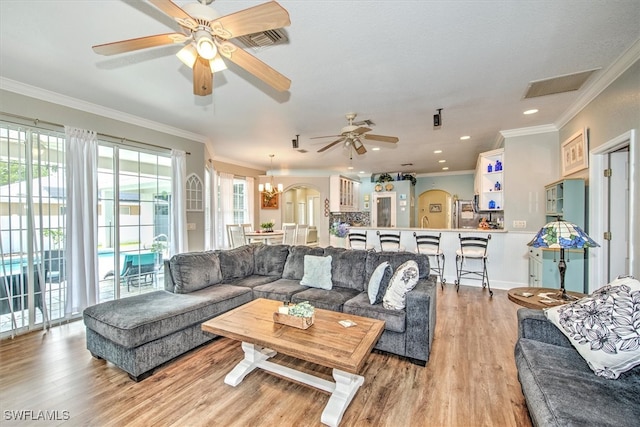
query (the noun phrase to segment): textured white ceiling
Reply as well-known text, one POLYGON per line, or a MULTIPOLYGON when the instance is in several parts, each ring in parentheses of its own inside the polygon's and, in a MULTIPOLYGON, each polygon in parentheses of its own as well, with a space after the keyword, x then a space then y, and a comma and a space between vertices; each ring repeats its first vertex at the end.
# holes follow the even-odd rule
MULTIPOLYGON (((523 1, 519 0, 489 1, 319 1, 283 0, 279 2, 289 12, 292 24, 285 29, 290 42, 252 53, 293 81, 288 93, 277 92, 233 64, 225 71, 215 74, 213 96, 199 97, 192 95, 192 73, 175 56, 181 45, 156 48, 109 57, 97 55, 91 49, 92 45, 178 30, 178 25, 148 2, 125 0, 62 1, 0 0, 0 77, 27 84, 205 136, 214 158, 269 169, 269 154, 275 154, 274 166, 283 170, 330 169, 346 174, 351 163, 355 172, 441 172, 444 159, 450 171, 474 169, 477 153, 495 148, 500 131, 555 123, 619 56, 640 39, 640 1, 632 0, 609 2, 586 0, 523 1), (357 120, 370 119, 375 123, 372 133, 400 137, 398 145, 366 142, 367 154, 349 159, 349 152, 339 145, 323 153, 315 152, 333 139, 311 140, 312 136, 335 135, 346 125, 345 112, 358 112, 357 120), (580 91, 526 100, 522 98, 530 81, 601 67, 580 91), (443 107, 443 127, 434 130, 431 116, 443 107), (300 134, 300 147, 310 151, 304 155, 292 149, 291 140, 300 134), (523 110, 538 108, 539 114, 524 117, 523 110), (459 141, 461 135, 471 135, 470 141, 459 141), (377 144, 381 151, 370 151, 377 144)), ((222 16, 263 2, 257 1, 217 0, 213 5, 222 16)))

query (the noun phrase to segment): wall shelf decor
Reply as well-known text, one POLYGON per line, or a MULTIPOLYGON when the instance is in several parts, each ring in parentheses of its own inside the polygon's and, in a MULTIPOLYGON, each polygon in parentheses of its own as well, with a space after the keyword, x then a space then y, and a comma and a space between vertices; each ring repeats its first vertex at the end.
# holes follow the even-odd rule
POLYGON ((186 195, 187 211, 203 211, 203 187, 202 180, 194 172, 187 177, 186 184, 186 195))

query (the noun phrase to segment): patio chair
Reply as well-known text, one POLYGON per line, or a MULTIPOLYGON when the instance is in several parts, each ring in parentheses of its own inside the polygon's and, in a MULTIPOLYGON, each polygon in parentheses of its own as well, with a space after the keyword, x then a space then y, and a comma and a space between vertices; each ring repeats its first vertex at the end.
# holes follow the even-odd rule
POLYGON ((126 254, 124 257, 123 266, 120 275, 120 282, 126 281, 127 285, 127 291, 130 291, 130 286, 140 286, 141 283, 148 284, 153 284, 156 273, 156 253, 143 253, 139 254, 126 254))

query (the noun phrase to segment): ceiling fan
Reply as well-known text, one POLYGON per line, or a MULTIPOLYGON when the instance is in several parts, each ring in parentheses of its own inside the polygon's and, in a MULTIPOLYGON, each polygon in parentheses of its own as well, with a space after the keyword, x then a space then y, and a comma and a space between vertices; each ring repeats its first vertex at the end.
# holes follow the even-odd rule
POLYGON ((356 113, 347 113, 345 117, 348 121, 348 126, 342 128, 340 135, 335 135, 316 137, 310 139, 315 139, 333 137, 339 137, 339 138, 318 150, 318 152, 323 152, 344 141, 346 147, 354 149, 360 155, 365 154, 367 150, 361 140, 361 137, 367 140, 371 140, 392 143, 396 143, 400 140, 396 137, 371 134, 367 134, 373 129, 361 126, 364 124, 373 124, 373 122, 366 120, 359 122, 353 122, 357 115, 356 113))
POLYGON ((272 30, 290 25, 289 13, 274 0, 221 17, 214 9, 208 6, 214 0, 202 0, 179 7, 172 0, 148 0, 156 7, 174 19, 182 28, 183 33, 169 33, 131 39, 98 45, 92 47, 97 54, 111 55, 148 48, 172 44, 188 43, 177 54, 178 58, 193 70, 194 95, 206 96, 213 92, 213 73, 226 68, 223 58, 227 59, 246 70, 278 91, 287 91, 290 87, 291 80, 228 40, 241 36, 272 30))

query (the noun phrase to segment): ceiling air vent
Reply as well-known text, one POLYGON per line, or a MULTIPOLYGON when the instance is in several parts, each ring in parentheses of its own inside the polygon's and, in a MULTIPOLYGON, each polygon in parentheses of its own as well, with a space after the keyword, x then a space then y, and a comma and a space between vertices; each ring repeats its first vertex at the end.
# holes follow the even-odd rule
POLYGON ((525 99, 548 95, 573 91, 578 90, 589 78, 594 72, 599 70, 601 68, 596 68, 591 70, 559 76, 547 79, 529 82, 524 98, 525 99))
POLYGON ((282 29, 275 29, 262 32, 250 34, 236 38, 246 46, 255 50, 259 50, 276 45, 285 44, 289 40, 282 29))

